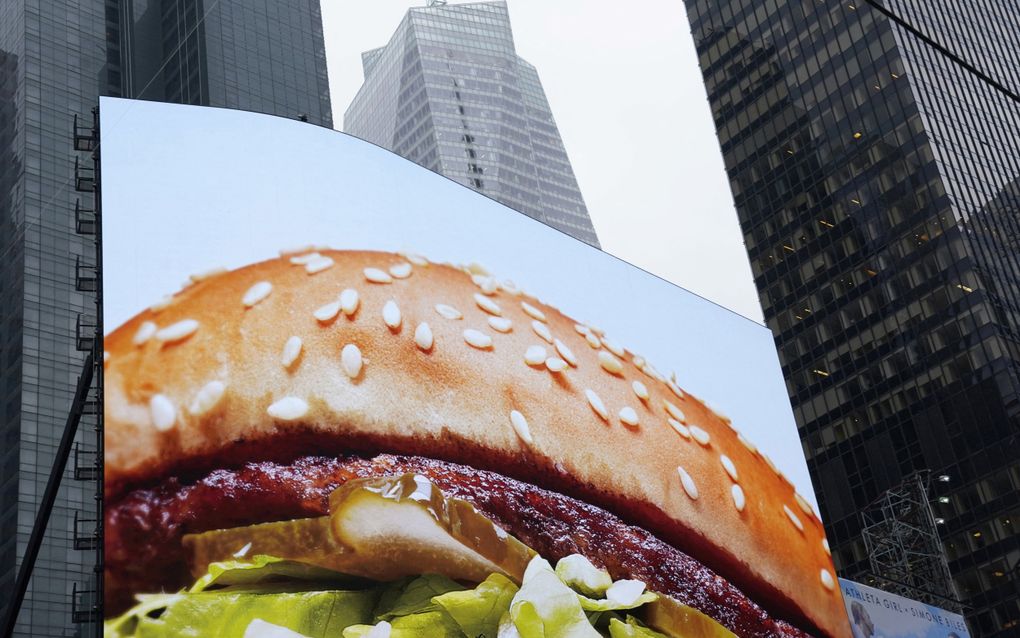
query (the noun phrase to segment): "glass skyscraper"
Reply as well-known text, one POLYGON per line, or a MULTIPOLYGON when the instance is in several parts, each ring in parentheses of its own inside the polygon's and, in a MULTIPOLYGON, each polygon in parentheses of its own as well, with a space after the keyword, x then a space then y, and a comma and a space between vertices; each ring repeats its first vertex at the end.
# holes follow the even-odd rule
MULTIPOLYGON (((292 117, 305 116, 311 123, 332 126, 318 0, 3 0, 0 4, 0 609, 6 608, 81 369, 84 354, 76 352, 75 331, 78 314, 97 315, 92 294, 75 290, 75 259, 94 264, 92 238, 75 234, 75 200, 91 208, 91 194, 75 192, 73 179, 72 120, 76 114, 88 125, 100 95, 135 97, 246 109, 292 117)), ((16 636, 62 636, 93 633, 95 623, 72 624, 72 591, 77 587, 79 620, 90 621, 94 553, 74 549, 85 544, 95 528, 94 484, 74 480, 74 458, 70 460, 19 619, 16 636)), ((95 417, 86 417, 79 430, 80 461, 86 469, 94 464, 95 417)))
POLYGON ((947 478, 932 497, 950 569, 974 631, 981 636, 1015 636, 1020 630, 1020 106, 1008 93, 1020 94, 1020 10, 1007 0, 882 0, 881 5, 903 20, 891 19, 866 2, 795 2, 788 0, 685 0, 716 128, 766 321, 773 331, 838 568, 845 577, 862 579, 869 569, 859 511, 910 473, 924 468, 947 478))
POLYGON ((344 130, 388 149, 592 245, 599 244, 536 70, 516 53, 506 2, 478 2, 453 5, 432 1, 429 6, 410 9, 386 46, 363 53, 364 83, 344 115, 344 130))

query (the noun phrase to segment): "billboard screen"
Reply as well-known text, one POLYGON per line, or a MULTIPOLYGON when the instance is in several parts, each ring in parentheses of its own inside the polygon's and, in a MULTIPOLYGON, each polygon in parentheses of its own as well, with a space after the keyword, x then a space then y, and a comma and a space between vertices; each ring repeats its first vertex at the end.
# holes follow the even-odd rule
MULTIPOLYGON (((221 636, 849 636, 849 627, 769 331, 380 148, 345 135, 291 120, 228 110, 106 99, 101 102, 105 454, 105 605, 108 636, 216 635, 221 636)), ((678 252, 698 238, 676 237, 678 252)))
POLYGON ((854 638, 970 638, 963 616, 920 602, 852 581, 840 578, 839 580, 854 638))

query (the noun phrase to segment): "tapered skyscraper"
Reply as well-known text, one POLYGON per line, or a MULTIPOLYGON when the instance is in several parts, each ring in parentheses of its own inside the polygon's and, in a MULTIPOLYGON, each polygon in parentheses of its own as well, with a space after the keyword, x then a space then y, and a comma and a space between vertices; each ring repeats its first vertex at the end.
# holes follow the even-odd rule
POLYGON ((918 0, 807 2, 785 0, 685 0, 730 183, 767 324, 773 331, 838 567, 846 578, 865 579, 871 570, 862 537, 861 510, 913 471, 930 470, 935 480, 934 516, 956 586, 977 636, 1015 636, 1020 629, 1020 190, 1020 18, 1015 2, 918 0))
POLYGON ((365 82, 345 113, 344 131, 384 147, 597 247, 598 241, 535 67, 516 54, 507 7, 504 1, 451 5, 435 0, 426 7, 410 9, 386 46, 362 54, 365 82))
MULTIPOLYGON (((93 293, 75 288, 76 258, 86 265, 94 264, 93 238, 75 234, 75 201, 91 210, 93 194, 75 192, 72 123, 76 114, 87 127, 101 94, 247 109, 291 117, 305 116, 310 123, 331 126, 319 0, 3 0, 0 4, 0 618, 6 608, 62 432, 84 356, 75 349, 78 316, 97 316, 93 293)), ((19 618, 16 636, 64 636, 96 630, 94 553, 97 538, 95 484, 82 480, 95 477, 95 415, 85 416, 77 438, 79 454, 69 462, 19 618)))

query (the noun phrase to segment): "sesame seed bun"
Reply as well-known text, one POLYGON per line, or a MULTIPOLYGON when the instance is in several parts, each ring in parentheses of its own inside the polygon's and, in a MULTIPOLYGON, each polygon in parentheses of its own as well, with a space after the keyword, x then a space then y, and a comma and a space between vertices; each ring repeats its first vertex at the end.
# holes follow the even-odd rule
POLYGON ((171 298, 133 318, 105 337, 105 477, 108 496, 170 476, 302 451, 388 452, 423 455, 496 471, 599 504, 660 536, 730 580, 773 614, 830 636, 846 636, 845 613, 819 519, 774 466, 726 420, 600 332, 476 270, 426 262, 419 257, 376 252, 320 250, 316 253, 292 255, 201 278, 171 298))

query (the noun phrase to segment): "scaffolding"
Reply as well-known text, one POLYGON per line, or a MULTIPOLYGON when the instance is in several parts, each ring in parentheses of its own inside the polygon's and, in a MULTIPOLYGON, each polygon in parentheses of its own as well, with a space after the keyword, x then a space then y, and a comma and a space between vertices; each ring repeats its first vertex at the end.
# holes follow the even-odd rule
POLYGON ((889 592, 959 613, 964 611, 950 573, 929 498, 932 478, 928 469, 910 475, 899 485, 886 491, 861 514, 863 525, 863 537, 870 564, 870 575, 880 588, 889 592))

